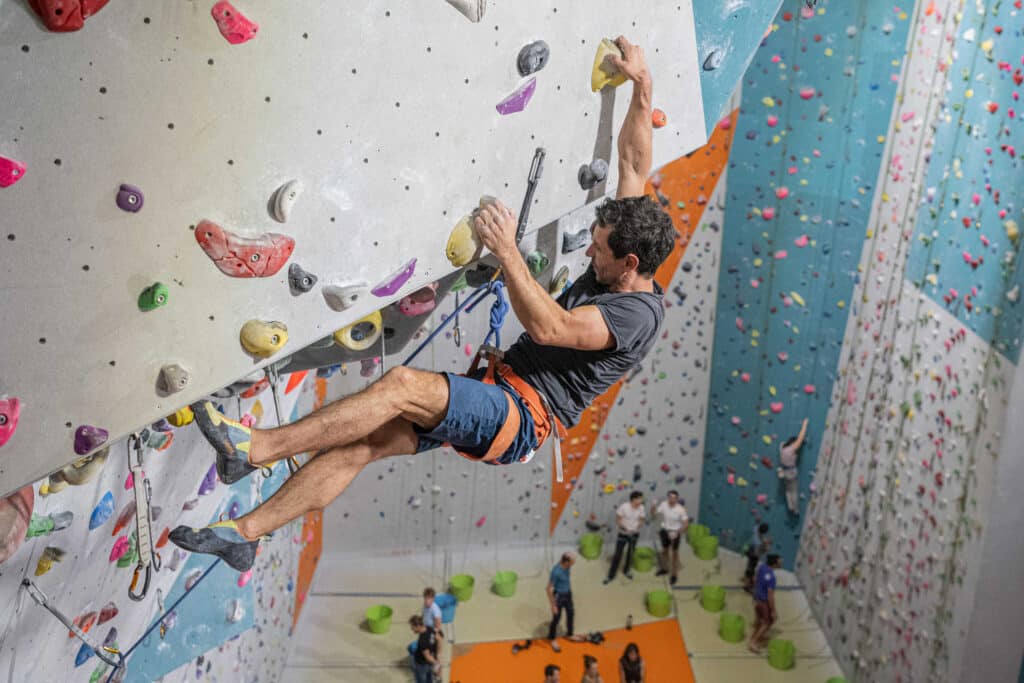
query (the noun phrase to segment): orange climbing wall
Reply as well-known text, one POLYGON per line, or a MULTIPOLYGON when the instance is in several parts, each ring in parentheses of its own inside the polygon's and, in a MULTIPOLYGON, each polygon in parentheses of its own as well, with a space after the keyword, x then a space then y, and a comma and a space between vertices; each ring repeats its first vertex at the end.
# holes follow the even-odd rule
MULTIPOLYGON (((737 115, 736 110, 716 127, 709 143, 691 154, 670 163, 661 170, 658 190, 671 201, 668 209, 677 230, 684 236, 656 274, 655 279, 662 288, 668 289, 681 261, 694 230, 700 223, 706 205, 728 161, 737 115), (678 202, 683 202, 686 208, 678 209, 678 202)), ((570 430, 562 451, 567 455, 564 483, 558 484, 552 471, 552 495, 549 533, 553 534, 573 490, 575 481, 581 474, 588 458, 596 443, 611 408, 614 404, 622 385, 621 380, 595 400, 575 427, 570 430)), ((653 194, 656 189, 649 181, 646 191, 653 194)))
MULTIPOLYGON (((305 514, 301 535, 303 546, 300 556, 298 572, 295 589, 295 605, 293 611, 293 619, 292 630, 296 626, 306 597, 308 593, 322 550, 322 510, 305 514)), ((326 398, 327 386, 327 380, 316 376, 314 385, 315 393, 315 400, 312 410, 316 410, 323 406, 326 398)), ((304 380, 306 373, 293 373, 293 377, 301 374, 304 380)), ((288 386, 292 386, 291 380, 288 386)))
POLYGON ((646 680, 655 683, 695 683, 678 620, 666 619, 637 626, 628 631, 624 629, 604 631, 605 641, 600 645, 559 641, 563 651, 557 655, 544 640, 536 640, 531 648, 514 655, 510 652, 513 641, 505 641, 455 646, 450 680, 454 683, 538 683, 543 680, 544 666, 554 663, 561 668, 561 681, 576 681, 582 678, 584 653, 596 657, 603 680, 612 683, 619 680, 618 661, 629 643, 636 643, 646 666, 646 680))

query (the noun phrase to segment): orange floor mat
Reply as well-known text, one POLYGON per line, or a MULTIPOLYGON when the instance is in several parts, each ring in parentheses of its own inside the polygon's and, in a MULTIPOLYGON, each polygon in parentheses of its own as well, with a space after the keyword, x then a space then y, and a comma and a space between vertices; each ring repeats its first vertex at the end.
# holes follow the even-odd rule
POLYGON ((619 629, 603 632, 606 640, 600 645, 567 642, 564 638, 559 640, 562 649, 561 653, 554 653, 545 640, 534 641, 533 647, 513 655, 510 648, 515 641, 506 641, 454 646, 450 680, 454 683, 543 683, 545 666, 552 663, 559 665, 562 683, 579 681, 583 674, 583 654, 589 654, 597 658, 603 680, 607 683, 619 682, 618 661, 629 642, 635 642, 646 665, 646 683, 694 683, 694 678, 678 621, 673 618, 635 626, 631 630, 619 629))

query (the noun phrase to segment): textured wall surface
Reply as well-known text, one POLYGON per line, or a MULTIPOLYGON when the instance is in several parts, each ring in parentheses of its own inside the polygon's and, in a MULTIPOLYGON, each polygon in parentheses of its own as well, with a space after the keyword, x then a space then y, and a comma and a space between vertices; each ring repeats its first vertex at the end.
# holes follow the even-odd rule
POLYGON ((725 243, 718 295, 714 354, 700 519, 735 550, 747 542, 755 520, 768 521, 786 566, 793 566, 802 518, 787 512, 782 484, 776 474, 780 443, 798 432, 803 418, 810 418, 809 440, 802 449, 798 482, 802 509, 813 473, 848 312, 874 184, 880 164, 909 21, 883 2, 820 4, 815 12, 795 0, 786 3, 743 81, 742 104, 730 167, 724 224, 725 243))
MULTIPOLYGON (((206 1, 149 7, 115 2, 97 13, 75 34, 48 34, 23 2, 0 5, 6 102, 0 128, 0 154, 27 164, 25 178, 4 190, 3 286, 11 303, 0 308, 0 327, 9 331, 4 352, 20 362, 3 367, 0 389, 26 402, 17 434, 0 454, 0 492, 9 492, 72 461, 73 432, 82 423, 106 428, 114 440, 256 369, 237 341, 247 319, 278 320, 289 326, 288 354, 451 271, 444 249, 450 230, 486 193, 503 197, 518 209, 534 147, 547 147, 546 171, 531 214, 537 227, 587 202, 577 182, 577 169, 598 155, 610 159, 611 137, 624 117, 630 88, 591 94, 589 76, 600 37, 627 33, 646 47, 651 67, 661 78, 656 103, 669 117, 654 155, 660 166, 706 141, 699 91, 669 85, 699 82, 691 4, 659 0, 641 14, 621 2, 555 7, 540 1, 490 3, 483 22, 473 25, 443 0, 417 3, 319 3, 316 13, 296 12, 288 4, 240 3, 239 9, 262 26, 253 41, 231 46, 218 32, 206 1), (192 228, 206 218, 249 238, 274 230, 297 239, 292 261, 321 278, 314 291, 296 298, 287 288, 286 269, 271 278, 240 279, 224 276, 198 246, 192 228), (551 45, 552 58, 537 75, 536 95, 523 113, 501 116, 494 107, 522 83, 515 60, 524 45, 542 37, 551 45), (361 280, 373 288, 415 258, 415 274, 399 292, 380 297, 366 295, 344 314, 327 308, 320 287, 361 280), (266 209, 273 191, 292 177, 306 186, 287 225, 276 224, 266 209), (193 374, 189 388, 166 399, 155 390, 159 369, 176 362, 193 374), (167 307, 142 314, 135 299, 156 280, 171 288, 167 307), (114 202, 121 182, 139 186, 147 199, 139 214, 123 212, 114 202)), ((613 162, 608 188, 618 180, 613 162)))

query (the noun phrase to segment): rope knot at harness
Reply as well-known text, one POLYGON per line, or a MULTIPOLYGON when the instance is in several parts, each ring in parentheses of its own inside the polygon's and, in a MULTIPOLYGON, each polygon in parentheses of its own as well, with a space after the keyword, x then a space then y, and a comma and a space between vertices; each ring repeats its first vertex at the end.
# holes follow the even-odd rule
POLYGON ((505 284, 499 280, 495 280, 489 284, 489 293, 493 294, 495 298, 490 310, 489 323, 490 329, 488 335, 485 339, 484 344, 490 343, 493 336, 494 346, 501 348, 500 338, 500 332, 506 317, 510 309, 510 305, 505 290, 505 284))

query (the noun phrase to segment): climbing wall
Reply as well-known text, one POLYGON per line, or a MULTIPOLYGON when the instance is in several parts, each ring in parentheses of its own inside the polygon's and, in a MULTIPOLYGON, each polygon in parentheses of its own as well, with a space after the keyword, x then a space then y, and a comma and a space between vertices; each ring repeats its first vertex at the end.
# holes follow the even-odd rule
POLYGON ((736 143, 731 157, 724 226, 726 244, 720 278, 700 518, 729 548, 741 549, 757 521, 767 521, 787 567, 794 562, 802 519, 786 510, 783 486, 776 473, 780 443, 799 432, 804 417, 811 421, 799 465, 800 510, 805 505, 828 408, 857 269, 864 233, 869 223, 874 180, 880 168, 910 19, 885 2, 819 3, 815 11, 793 0, 786 2, 744 79, 736 143))
MULTIPOLYGON (((384 2, 318 3, 315 12, 296 12, 282 4, 240 3, 236 10, 205 0, 150 7, 120 2, 100 9, 75 33, 50 33, 24 2, 0 5, 0 33, 7 84, 5 115, 0 127, 5 225, 3 285, 11 303, 0 308, 7 357, 19 360, 2 368, 0 390, 23 401, 19 429, 0 453, 0 492, 5 494, 74 460, 75 436, 82 425, 103 429, 113 441, 268 363, 245 352, 238 339, 246 321, 279 321, 287 327, 287 344, 279 328, 263 330, 248 350, 288 355, 451 271, 444 245, 455 223, 489 193, 519 208, 534 147, 547 148, 544 176, 531 211, 533 226, 544 225, 588 202, 576 172, 597 155, 611 160, 612 137, 625 115, 629 87, 592 94, 588 78, 600 38, 625 33, 644 46, 658 81, 655 104, 668 114, 654 158, 658 166, 706 142, 700 94, 674 84, 697 83, 700 71, 690 2, 654 2, 641 14, 618 1, 556 7, 538 1, 489 3, 483 20, 475 24, 443 0, 392 6, 384 2), (544 69, 526 79, 516 69, 520 49, 541 38, 551 47, 544 69), (163 366, 177 363, 191 378, 184 390, 169 395, 158 383, 163 366), (325 287, 359 285, 357 301, 341 312, 327 306, 325 287), (293 263, 319 278, 311 292, 290 291, 286 274, 293 263), (159 308, 139 295, 158 282, 159 308), (275 192, 292 179, 305 188, 292 207, 294 186, 275 192), (234 238, 260 238, 255 245, 234 238)), ((615 163, 598 196, 617 182, 615 163)), ((79 438, 79 456, 97 441, 79 438)))
POLYGON ((1019 398, 1008 406, 1009 393, 1018 394, 1019 319, 1015 307, 1022 168, 1014 148, 1024 141, 1016 114, 1024 23, 1020 4, 967 5, 955 2, 921 2, 910 12, 910 39, 893 116, 858 267, 859 276, 824 431, 798 559, 798 573, 835 652, 852 681, 948 681, 1009 680, 1023 643, 1004 616, 1020 608, 1018 595, 1004 590, 997 600, 991 584, 1018 585, 1020 571, 1006 521, 1020 518, 1018 436, 1005 432, 1007 417, 1019 414, 1019 398), (1004 569, 996 580, 982 551, 1004 569), (988 642, 980 652, 967 644, 988 642))

